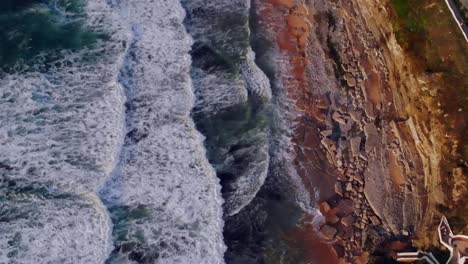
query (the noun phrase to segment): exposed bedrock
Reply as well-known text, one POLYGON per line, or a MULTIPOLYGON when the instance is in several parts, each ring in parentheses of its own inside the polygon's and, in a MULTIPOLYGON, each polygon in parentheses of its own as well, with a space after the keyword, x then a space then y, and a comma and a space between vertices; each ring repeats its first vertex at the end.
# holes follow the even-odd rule
POLYGON ((255 55, 250 46, 249 11, 251 2, 243 0, 239 1, 182 1, 187 13, 185 24, 194 41, 192 48, 192 66, 191 73, 196 102, 193 111, 193 116, 199 131, 206 137, 205 146, 207 147, 209 160, 214 167, 221 181, 223 198, 225 199, 224 212, 227 217, 237 213, 253 199, 263 184, 267 175, 269 159, 268 148, 269 117, 271 93, 269 80, 255 63, 255 55))
MULTIPOLYGON (((258 52, 258 61, 274 61, 267 72, 272 78, 273 97, 281 119, 293 132, 284 129, 277 141, 286 140, 293 167, 287 175, 292 177, 299 176, 302 186, 311 193, 318 190, 320 200, 325 202, 321 208, 327 224, 322 227, 323 238, 335 241, 334 248, 338 257, 349 262, 366 261, 367 255, 364 251, 368 233, 376 230, 385 236, 405 234, 425 225, 429 215, 425 214, 444 199, 440 189, 435 183, 440 181, 440 168, 442 133, 436 116, 421 118, 421 111, 432 111, 418 93, 421 82, 417 80, 396 41, 390 25, 384 23, 385 19, 389 20, 384 0, 376 4, 369 1, 323 1, 272 0, 268 1, 253 1, 258 30, 257 41, 268 45, 264 52, 258 52)), ((301 201, 313 207, 316 202, 311 195, 310 201, 301 201)))

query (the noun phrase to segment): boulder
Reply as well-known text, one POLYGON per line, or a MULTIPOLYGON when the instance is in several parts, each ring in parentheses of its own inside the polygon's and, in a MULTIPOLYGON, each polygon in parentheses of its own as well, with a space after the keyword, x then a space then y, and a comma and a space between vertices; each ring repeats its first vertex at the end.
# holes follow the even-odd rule
POLYGON ((329 203, 325 201, 323 202, 319 205, 319 209, 322 214, 324 214, 328 213, 328 210, 329 212, 331 208, 329 204, 327 204, 329 203))
POLYGON ((370 220, 373 225, 380 225, 381 223, 380 219, 375 215, 373 215, 369 217, 370 220))
POLYGON ((349 215, 347 216, 342 218, 341 221, 342 224, 347 227, 352 225, 354 223, 354 219, 353 216, 349 215))
POLYGON ((324 225, 321 229, 320 231, 323 237, 328 240, 332 240, 335 236, 337 233, 337 229, 332 226, 328 225, 324 225))
POLYGON ((342 184, 340 182, 336 182, 335 185, 335 193, 341 196, 343 196, 343 191, 342 184))

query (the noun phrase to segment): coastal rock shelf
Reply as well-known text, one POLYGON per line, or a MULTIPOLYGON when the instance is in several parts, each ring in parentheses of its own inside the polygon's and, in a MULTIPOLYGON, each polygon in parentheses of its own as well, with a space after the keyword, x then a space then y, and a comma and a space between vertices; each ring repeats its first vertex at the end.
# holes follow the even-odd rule
MULTIPOLYGON (((390 21, 391 7, 384 1, 318 1, 272 0, 268 1, 253 1, 256 12, 256 42, 269 44, 269 48, 257 55, 261 65, 271 70, 273 92, 276 96, 281 119, 286 121, 293 132, 288 134, 293 167, 285 177, 295 178, 299 174, 303 188, 310 193, 318 192, 318 200, 322 202, 320 210, 326 220, 317 226, 325 240, 332 242, 334 254, 342 263, 366 263, 379 244, 401 235, 404 241, 410 236, 424 243, 436 243, 427 227, 434 223, 440 213, 436 206, 444 203, 449 196, 443 194, 441 183, 442 154, 446 151, 442 146, 447 141, 457 142, 455 137, 444 136, 445 127, 440 122, 440 115, 426 115, 434 112, 434 105, 420 92, 427 83, 421 81, 421 75, 398 44, 392 27, 384 21, 390 21)), ((317 196, 311 196, 311 200, 301 202, 315 204, 317 196)))

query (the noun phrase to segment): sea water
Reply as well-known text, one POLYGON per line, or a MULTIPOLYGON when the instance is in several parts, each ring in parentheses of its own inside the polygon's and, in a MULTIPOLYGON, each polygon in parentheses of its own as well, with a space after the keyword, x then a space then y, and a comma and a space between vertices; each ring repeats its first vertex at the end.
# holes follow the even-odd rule
POLYGON ((0 246, 0 263, 222 263, 225 247, 222 237, 222 200, 219 181, 207 159, 201 134, 196 130, 190 115, 194 102, 190 73, 192 40, 183 26, 184 11, 179 2, 172 0, 109 1, 101 0, 89 0, 84 4, 85 26, 107 36, 90 46, 63 48, 53 53, 46 49, 31 55, 32 61, 41 61, 42 65, 32 63, 2 73, 0 81, 0 246))

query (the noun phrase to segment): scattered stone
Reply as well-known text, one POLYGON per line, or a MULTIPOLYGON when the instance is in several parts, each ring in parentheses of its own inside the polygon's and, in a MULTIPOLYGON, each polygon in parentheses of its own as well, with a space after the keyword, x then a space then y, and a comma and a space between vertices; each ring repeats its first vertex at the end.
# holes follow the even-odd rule
POLYGON ((320 132, 322 136, 326 137, 332 134, 332 130, 324 130, 320 132))
POLYGON ((319 205, 319 207, 320 211, 324 214, 328 213, 328 210, 329 212, 331 208, 329 204, 325 201, 323 202, 319 205))
POLYGON ((356 84, 356 80, 352 74, 348 73, 347 72, 344 76, 344 78, 346 81, 349 87, 355 87, 356 84))
POLYGON ((341 220, 341 222, 344 226, 349 227, 347 226, 352 226, 352 225, 354 222, 354 218, 350 215, 345 217, 344 216, 341 220))
POLYGON ((338 257, 340 257, 340 258, 344 256, 345 255, 345 251, 344 247, 343 247, 339 245, 334 245, 333 247, 338 257))
POLYGON ((342 184, 340 182, 336 182, 335 185, 335 193, 341 196, 343 196, 343 191, 342 184))
POLYGON ((362 175, 355 175, 354 179, 360 184, 362 185, 364 184, 364 180, 362 175))
POLYGON ((350 182, 346 183, 346 185, 345 190, 348 191, 348 192, 353 190, 352 184, 353 183, 350 182))
POLYGON ((341 167, 343 164, 341 160, 339 158, 336 162, 336 165, 339 167, 341 167))
POLYGON ((360 122, 360 121, 362 117, 362 112, 353 110, 354 111, 350 111, 350 115, 352 119, 356 122, 360 122))
POLYGON ((350 139, 351 150, 352 156, 355 157, 359 156, 360 152, 361 137, 354 137, 350 139))
POLYGON ((369 255, 367 252, 365 253, 360 256, 354 256, 352 260, 352 263, 355 264, 363 264, 368 263, 369 259, 369 255))
POLYGON ((339 123, 344 124, 342 125, 346 125, 346 123, 347 123, 345 118, 340 114, 336 111, 335 111, 332 116, 333 119, 339 123))
POLYGON ((328 225, 324 225, 321 229, 320 231, 322 235, 323 235, 325 239, 332 240, 335 236, 337 233, 337 229, 332 226, 328 225))
POLYGON ((405 230, 401 230, 401 235, 405 236, 409 236, 409 232, 405 230))
POLYGON ((339 217, 335 215, 332 215, 327 218, 327 222, 331 224, 335 224, 339 222, 340 221, 339 217))
POLYGON ((338 262, 338 264, 348 264, 348 263, 344 258, 340 258, 338 262))
POLYGON ((380 219, 375 215, 370 216, 369 218, 373 225, 380 225, 381 223, 380 219))

